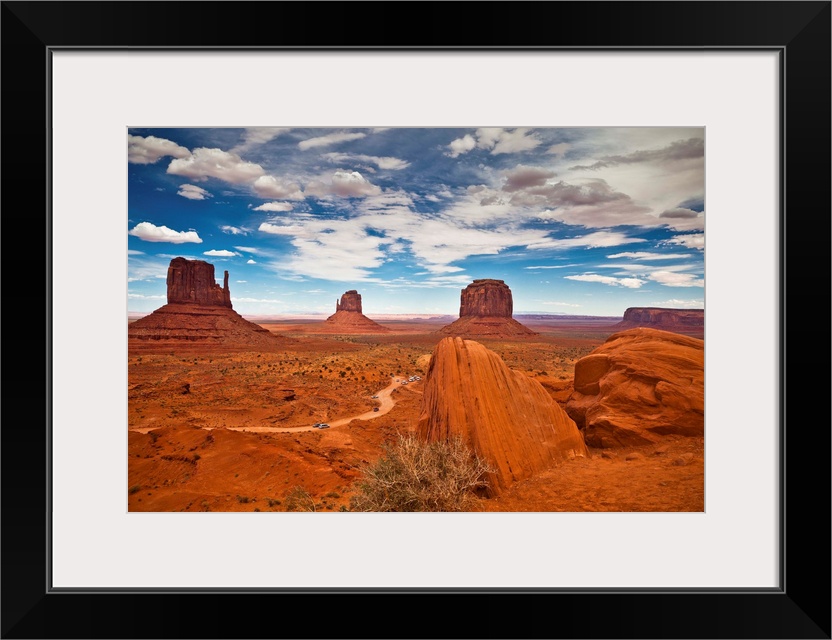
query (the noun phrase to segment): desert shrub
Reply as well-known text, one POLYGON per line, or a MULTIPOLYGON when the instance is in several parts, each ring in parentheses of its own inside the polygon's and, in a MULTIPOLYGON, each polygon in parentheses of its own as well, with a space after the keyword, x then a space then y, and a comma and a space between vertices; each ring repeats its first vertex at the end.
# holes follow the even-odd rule
POLYGON ((400 435, 394 443, 384 445, 384 454, 374 463, 362 469, 363 478, 356 483, 357 493, 352 496, 350 506, 352 511, 379 512, 445 512, 468 511, 475 505, 478 493, 487 487, 487 474, 495 472, 487 462, 473 453, 458 436, 448 441, 427 443, 412 435, 400 435))
POLYGON ((285 497, 286 511, 305 511, 316 512, 316 507, 315 502, 311 495, 302 486, 295 486, 285 497))

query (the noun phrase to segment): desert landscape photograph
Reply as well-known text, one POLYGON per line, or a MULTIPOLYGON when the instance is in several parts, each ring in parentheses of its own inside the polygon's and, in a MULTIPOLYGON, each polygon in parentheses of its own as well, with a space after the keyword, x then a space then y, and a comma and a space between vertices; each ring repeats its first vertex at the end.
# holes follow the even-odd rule
POLYGON ((704 127, 650 127, 292 128, 288 127, 152 128, 128 128, 127 475, 124 488, 129 512, 705 512, 704 332, 704 127))

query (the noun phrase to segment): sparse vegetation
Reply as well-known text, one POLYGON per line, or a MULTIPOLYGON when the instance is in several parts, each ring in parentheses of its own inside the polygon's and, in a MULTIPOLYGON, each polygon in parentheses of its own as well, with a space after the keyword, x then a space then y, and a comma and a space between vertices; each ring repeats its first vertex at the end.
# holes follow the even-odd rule
POLYGON ((459 437, 446 442, 425 443, 413 435, 400 435, 396 442, 384 445, 382 457, 372 464, 362 469, 363 479, 356 483, 357 494, 352 497, 350 505, 352 511, 378 512, 454 512, 471 510, 477 499, 477 492, 484 490, 487 486, 486 474, 494 471, 487 462, 473 453, 459 437))
POLYGON ((316 512, 316 505, 312 496, 302 486, 295 486, 286 497, 286 511, 305 511, 316 512))

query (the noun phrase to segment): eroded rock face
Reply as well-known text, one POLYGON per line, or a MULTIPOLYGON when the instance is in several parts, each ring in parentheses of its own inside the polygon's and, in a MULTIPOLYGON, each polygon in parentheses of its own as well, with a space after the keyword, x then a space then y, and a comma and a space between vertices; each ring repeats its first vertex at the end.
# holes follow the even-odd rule
POLYGON ((512 318, 513 304, 511 289, 502 280, 490 279, 478 279, 461 291, 460 318, 469 317, 493 317, 512 318))
POLYGON ((355 290, 349 290, 342 295, 340 301, 336 301, 336 312, 326 319, 327 331, 346 333, 376 333, 389 332, 388 328, 381 325, 363 315, 361 295, 355 290))
POLYGON ((569 459, 587 455, 587 449, 575 422, 552 399, 540 384, 518 371, 511 370, 498 355, 477 342, 456 337, 441 339, 434 351, 426 377, 417 431, 423 440, 436 441, 459 435, 497 470, 490 479, 491 495, 497 494, 514 482, 529 477, 569 459))
POLYGON ((450 335, 481 337, 520 337, 538 335, 534 331, 512 318, 513 302, 511 290, 502 280, 490 279, 478 279, 461 291, 460 319, 442 328, 439 332, 450 335))
POLYGON ((355 290, 351 290, 345 292, 341 297, 340 301, 336 301, 336 313, 339 311, 352 311, 362 313, 362 306, 361 295, 355 290))
POLYGON ((626 329, 638 327, 646 327, 690 334, 700 337, 704 334, 704 309, 681 309, 646 307, 636 307, 626 309, 622 321, 614 328, 619 329, 626 329))
POLYGON ((228 283, 228 271, 224 271, 224 284, 221 288, 215 281, 214 265, 200 260, 188 260, 181 257, 172 259, 168 269, 167 280, 167 303, 193 304, 207 306, 219 306, 232 308, 228 283))
POLYGON ((704 437, 704 340, 650 328, 635 328, 614 334, 602 345, 576 363, 573 393, 564 408, 583 431, 587 446, 610 448, 649 445, 660 441, 664 435, 673 434, 695 437, 704 437))

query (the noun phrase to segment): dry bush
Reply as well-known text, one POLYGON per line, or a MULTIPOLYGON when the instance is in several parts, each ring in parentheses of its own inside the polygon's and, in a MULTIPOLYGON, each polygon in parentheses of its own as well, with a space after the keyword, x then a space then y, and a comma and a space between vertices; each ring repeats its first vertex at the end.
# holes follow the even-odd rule
POLYGON ((362 470, 363 478, 355 484, 358 493, 351 498, 351 510, 369 512, 447 512, 470 511, 476 503, 477 492, 487 488, 486 474, 495 472, 487 462, 473 453, 459 436, 449 441, 427 443, 412 435, 400 435, 396 443, 384 445, 384 453, 380 459, 362 470))

